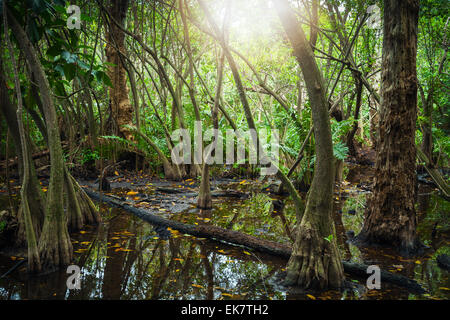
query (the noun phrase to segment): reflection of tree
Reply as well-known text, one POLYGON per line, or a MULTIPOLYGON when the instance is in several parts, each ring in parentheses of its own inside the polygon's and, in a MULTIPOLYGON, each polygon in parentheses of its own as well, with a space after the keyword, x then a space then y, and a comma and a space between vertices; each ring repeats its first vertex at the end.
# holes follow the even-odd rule
POLYGON ((67 275, 62 271, 54 273, 40 277, 34 277, 29 279, 26 283, 26 294, 21 298, 32 299, 64 299, 67 289, 66 285, 66 281, 67 275))
POLYGON ((344 260, 350 260, 352 256, 350 250, 346 235, 345 233, 346 231, 342 221, 342 208, 344 202, 346 202, 341 200, 336 202, 334 202, 333 219, 335 223, 336 233, 338 246, 344 248, 345 252, 342 252, 343 256, 344 256, 344 260))
MULTIPOLYGON (((359 247, 363 261, 366 265, 378 265, 380 269, 400 274, 411 279, 416 279, 415 272, 415 264, 414 260, 405 259, 398 255, 394 249, 388 248, 383 248, 359 247), (401 265, 401 268, 397 268, 396 265, 401 265)), ((380 290, 369 290, 363 297, 363 299, 372 300, 378 300, 382 299, 389 300, 397 300, 408 299, 409 292, 403 288, 400 288, 396 286, 382 281, 380 290)), ((365 285, 366 279, 362 279, 362 284, 365 285)))
POLYGON ((151 290, 147 294, 146 299, 159 299, 162 287, 168 276, 170 268, 172 267, 174 260, 170 259, 169 263, 166 265, 166 249, 167 240, 159 240, 164 243, 159 246, 158 250, 159 256, 159 270, 155 270, 153 274, 153 278, 151 290))
MULTIPOLYGON (((126 248, 132 250, 126 252, 126 258, 123 269, 124 269, 124 278, 122 284, 122 292, 128 292, 127 288, 129 279, 131 275, 131 272, 136 261, 137 257, 141 255, 141 251, 137 247, 137 237, 131 237, 126 248)), ((137 235, 137 228, 135 219, 131 219, 131 223, 129 228, 131 233, 137 235)), ((131 297, 127 297, 128 299, 131 297)))
MULTIPOLYGON (((94 272, 81 277, 81 286, 80 290, 69 290, 69 295, 68 293, 67 299, 77 299, 87 297, 97 297, 91 293, 96 293, 97 279, 95 275, 101 268, 99 261, 102 256, 99 252, 101 246, 99 238, 102 234, 103 225, 100 225, 96 231, 92 233, 88 233, 83 236, 83 242, 85 241, 89 242, 89 246, 86 251, 82 252, 78 259, 73 263, 78 266, 82 269, 82 273, 86 270, 92 269, 95 262, 94 272), (91 261, 94 257, 96 260, 91 261), (87 239, 85 238, 87 235, 87 239)), ((66 274, 66 278, 70 275, 66 274)))
POLYGON ((207 251, 205 247, 205 246, 200 245, 201 259, 204 267, 207 280, 207 292, 206 299, 211 300, 214 298, 213 292, 214 286, 214 280, 213 269, 207 257, 208 252, 207 251))
POLYGON ((189 279, 190 281, 189 272, 192 265, 192 255, 195 249, 195 244, 191 243, 187 254, 187 258, 185 263, 183 267, 179 273, 179 280, 183 279, 185 281, 177 281, 178 285, 175 287, 181 287, 181 283, 182 285, 182 295, 185 294, 189 285, 189 279))
POLYGON ((142 239, 142 235, 138 240, 138 247, 135 251, 139 252, 135 261, 134 270, 134 276, 132 280, 128 282, 128 290, 130 298, 143 298, 143 292, 145 292, 145 287, 147 283, 147 278, 148 276, 147 271, 150 265, 153 261, 155 259, 158 247, 162 244, 160 240, 156 244, 152 241, 148 239, 142 239), (147 251, 151 251, 150 257, 148 254, 147 251), (154 245, 152 248, 148 248, 152 245, 154 245))
POLYGON ((110 244, 107 250, 107 257, 104 272, 102 291, 104 299, 120 299, 122 295, 122 287, 121 285, 125 274, 124 265, 126 254, 126 252, 116 250, 121 247, 116 247, 113 245, 117 244, 122 245, 117 241, 121 239, 118 234, 127 228, 129 222, 130 216, 125 214, 120 214, 110 221, 107 236, 107 240, 110 244), (112 238, 119 238, 119 239, 112 239, 112 238))

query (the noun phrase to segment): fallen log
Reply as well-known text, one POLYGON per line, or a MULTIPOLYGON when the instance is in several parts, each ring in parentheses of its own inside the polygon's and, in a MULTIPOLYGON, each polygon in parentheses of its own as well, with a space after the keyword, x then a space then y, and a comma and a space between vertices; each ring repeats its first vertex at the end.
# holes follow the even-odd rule
POLYGON ((23 260, 18 261, 14 266, 10 268, 7 272, 0 276, 0 280, 1 279, 5 278, 15 270, 22 265, 27 262, 27 259, 23 259, 23 260))
MULTIPOLYGON (((137 216, 145 221, 158 226, 169 227, 180 232, 202 238, 207 238, 231 244, 247 247, 259 252, 266 253, 287 259, 291 256, 292 249, 290 245, 262 239, 239 232, 211 225, 192 225, 179 222, 164 218, 153 214, 145 210, 131 206, 125 203, 104 195, 98 193, 87 188, 84 188, 85 193, 94 200, 107 203, 112 206, 120 208, 137 216)), ((417 282, 404 276, 395 274, 381 270, 381 281, 389 282, 408 289, 413 292, 420 293, 427 292, 417 282)), ((347 262, 348 261, 342 261, 345 272, 359 277, 368 278, 367 270, 368 265, 347 262)))

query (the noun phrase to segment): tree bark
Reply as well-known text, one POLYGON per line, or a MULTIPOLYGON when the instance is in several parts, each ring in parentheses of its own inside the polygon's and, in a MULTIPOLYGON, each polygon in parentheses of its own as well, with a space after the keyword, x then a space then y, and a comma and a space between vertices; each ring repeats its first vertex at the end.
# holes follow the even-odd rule
MULTIPOLYGON (((6 10, 6 5, 4 2, 3 7, 3 18, 4 34, 12 64, 18 106, 16 114, 20 141, 21 151, 23 158, 23 171, 22 184, 20 192, 21 196, 21 208, 27 242, 28 268, 29 272, 41 272, 41 265, 39 256, 38 245, 36 234, 27 197, 30 189, 30 184, 33 183, 29 158, 28 145, 26 138, 22 117, 23 108, 21 91, 17 66, 14 55, 13 48, 9 39, 8 28, 8 24, 6 10)), ((2 63, 1 58, 0 59, 0 63, 2 63)))
MULTIPOLYGON (((37 178, 36 171, 33 161, 32 161, 36 155, 31 155, 29 146, 25 149, 30 153, 26 158, 27 164, 29 168, 30 182, 25 192, 31 212, 31 217, 32 219, 36 237, 39 238, 44 220, 45 203, 43 195, 37 178)), ((22 154, 22 145, 19 130, 17 117, 15 115, 16 111, 10 100, 7 87, 6 87, 3 69, 0 61, 0 111, 4 116, 13 139, 17 155, 17 160, 19 168, 19 173, 22 182, 25 164, 25 159, 22 154)), ((22 210, 19 209, 17 218, 18 222, 18 229, 15 244, 20 247, 27 243, 25 223, 22 210)), ((5 160, 6 166, 11 165, 10 162, 5 160)), ((27 136, 26 142, 29 144, 29 140, 27 136)))
MULTIPOLYGON (((127 125, 132 125, 133 108, 129 99, 128 94, 129 90, 127 85, 126 68, 124 65, 125 61, 121 57, 121 55, 126 55, 125 40, 125 35, 119 27, 114 23, 110 21, 108 31, 106 36, 107 44, 105 51, 108 62, 115 65, 108 68, 108 75, 110 78, 113 86, 109 90, 111 107, 112 111, 112 116, 117 124, 117 131, 112 134, 119 134, 128 140, 133 141, 133 134, 126 128, 122 126, 127 125)), ((109 9, 109 15, 118 23, 123 26, 125 20, 129 2, 128 0, 113 0, 109 9)))
POLYGON ((359 116, 362 100, 362 94, 363 88, 361 80, 356 76, 354 76, 356 83, 356 104, 355 108, 354 119, 355 123, 353 125, 352 129, 348 134, 346 139, 346 143, 349 151, 349 154, 354 157, 356 157, 356 150, 355 145, 353 140, 358 128, 358 124, 359 116))
POLYGON ((328 104, 321 74, 315 61, 312 50, 287 0, 279 0, 275 6, 283 27, 293 48, 294 54, 301 68, 310 100, 313 121, 316 146, 316 162, 313 180, 308 195, 305 211, 302 219, 297 222, 296 233, 296 240, 294 244, 293 251, 287 266, 286 284, 318 289, 333 288, 341 288, 344 280, 344 274, 339 251, 337 247, 334 224, 332 218, 334 175, 334 161, 330 122, 328 112, 328 104))
POLYGON ((72 245, 69 236, 67 226, 67 218, 64 212, 63 200, 64 174, 64 162, 59 131, 56 112, 50 93, 50 87, 39 60, 35 49, 22 28, 18 23, 10 12, 6 9, 8 19, 11 23, 11 29, 17 40, 17 43, 24 55, 32 75, 39 86, 47 132, 49 151, 50 149, 51 168, 49 186, 48 188, 44 223, 39 241, 39 253, 43 270, 51 270, 56 269, 61 266, 68 265, 72 258, 72 245))
MULTIPOLYGON (((212 209, 212 199, 210 187, 209 176, 209 160, 212 156, 211 150, 210 152, 207 152, 207 157, 203 160, 202 177, 197 204, 198 207, 202 209, 212 209)), ((222 51, 219 59, 218 76, 216 92, 214 100, 214 104, 211 111, 212 115, 212 119, 214 131, 214 139, 213 146, 217 146, 218 142, 219 123, 218 122, 218 111, 220 98, 222 89, 223 75, 224 55, 222 51)))
POLYGON ((415 253, 421 246, 416 231, 416 216, 414 204, 416 179, 415 166, 416 157, 415 140, 417 109, 417 83, 416 70, 417 30, 419 6, 419 0, 408 0, 404 1, 384 0, 384 32, 382 62, 382 74, 380 116, 380 121, 378 129, 377 154, 375 177, 373 192, 368 201, 364 224, 361 232, 357 237, 358 242, 370 245, 374 244, 396 247, 402 254, 409 255, 415 253))
POLYGON ((418 88, 421 96, 423 111, 423 115, 425 118, 422 128, 423 128, 422 137, 422 143, 421 148, 422 152, 426 155, 429 160, 430 158, 430 165, 434 164, 433 163, 432 152, 433 148, 432 131, 432 107, 433 101, 434 81, 432 80, 430 89, 429 89, 427 98, 426 98, 422 87, 418 83, 418 88))

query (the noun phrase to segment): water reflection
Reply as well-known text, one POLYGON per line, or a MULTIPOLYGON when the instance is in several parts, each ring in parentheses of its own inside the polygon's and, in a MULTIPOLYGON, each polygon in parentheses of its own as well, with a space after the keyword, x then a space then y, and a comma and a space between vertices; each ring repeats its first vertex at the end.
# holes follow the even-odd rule
MULTIPOLYGON (((12 278, 0 280, 0 298, 5 299, 215 299, 226 298, 255 299, 283 299, 283 292, 276 292, 266 279, 284 266, 284 261, 258 255, 243 253, 243 249, 224 245, 204 239, 200 239, 171 230, 171 235, 167 240, 161 239, 152 226, 118 209, 108 210, 111 218, 96 229, 89 228, 71 236, 74 242, 75 264, 81 265, 81 290, 67 290, 66 283, 68 274, 60 272, 38 278, 22 279, 16 275, 12 278)), ((201 215, 206 217, 211 214, 204 211, 201 215)))
MULTIPOLYGON (((429 189, 419 190, 418 205, 418 232, 422 239, 431 249, 427 255, 413 259, 405 259, 386 249, 360 248, 348 244, 346 233, 351 229, 357 234, 362 226, 364 207, 367 193, 352 182, 345 182, 335 194, 335 208, 334 217, 339 246, 343 259, 370 264, 377 264, 383 269, 415 279, 429 291, 428 296, 416 296, 404 289, 383 283, 381 290, 348 290, 344 292, 329 291, 320 293, 285 291, 278 281, 285 268, 286 261, 238 247, 181 234, 175 230, 153 226, 119 209, 101 207, 104 222, 96 228, 90 227, 71 235, 74 247, 74 263, 81 267, 81 290, 68 290, 66 284, 68 276, 64 270, 49 275, 27 279, 24 270, 18 270, 6 278, 0 280, 0 299, 313 299, 419 299, 428 298, 449 299, 450 295, 448 272, 441 269, 436 265, 435 256, 439 253, 449 253, 449 205, 429 189)), ((255 193, 247 200, 215 200, 214 210, 202 211, 192 208, 179 213, 171 213, 170 218, 192 224, 212 224, 246 233, 262 238, 286 243, 290 241, 280 216, 272 217, 270 210, 272 199, 267 194, 255 193)), ((295 212, 291 201, 287 200, 283 212, 286 220, 292 227, 295 221, 295 212)), ((17 262, 8 256, 0 256, 0 274, 4 273, 17 262)), ((366 279, 355 279, 348 275, 348 281, 355 281, 364 287, 366 279)), ((359 172, 358 179, 362 179, 359 172)))

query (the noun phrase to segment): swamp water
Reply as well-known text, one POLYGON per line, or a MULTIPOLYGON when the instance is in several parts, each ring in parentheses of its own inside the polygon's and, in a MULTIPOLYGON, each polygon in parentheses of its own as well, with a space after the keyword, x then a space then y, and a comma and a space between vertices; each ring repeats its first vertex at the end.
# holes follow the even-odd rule
MULTIPOLYGON (((279 276, 284 270, 287 261, 244 248, 179 233, 175 230, 155 227, 120 209, 100 205, 103 221, 98 227, 88 226, 79 232, 71 234, 74 251, 74 264, 81 267, 81 281, 79 290, 68 290, 66 282, 69 275, 64 270, 45 276, 26 279, 23 266, 0 281, 0 299, 259 299, 423 299, 450 299, 450 283, 448 271, 438 268, 435 258, 440 253, 450 254, 449 217, 449 203, 438 196, 435 190, 426 186, 419 189, 417 209, 419 222, 418 231, 422 241, 431 248, 426 255, 412 259, 405 259, 388 250, 368 248, 358 248, 346 242, 352 229, 356 235, 362 225, 365 200, 367 193, 359 178, 359 184, 345 180, 337 189, 335 196, 335 222, 339 245, 344 259, 367 264, 377 264, 383 269, 409 277, 420 283, 428 292, 422 295, 416 295, 403 288, 382 282, 380 290, 358 290, 294 293, 279 285, 279 276)), ((150 208, 151 212, 172 219, 192 224, 210 223, 273 241, 290 242, 286 230, 279 217, 272 217, 270 211, 271 199, 268 194, 252 191, 255 182, 242 180, 218 186, 223 188, 248 192, 251 196, 247 199, 214 198, 212 211, 202 212, 194 208, 194 199, 189 196, 196 189, 184 186, 186 193, 171 195, 158 193, 151 183, 131 185, 127 188, 113 188, 113 194, 144 208, 150 208)), ((17 261, 17 257, 0 255, 0 275, 9 270, 17 261)), ((293 206, 288 200, 284 212, 287 223, 292 225, 295 216, 293 206)), ((347 280, 359 283, 363 287, 366 280, 347 275, 347 280)))

